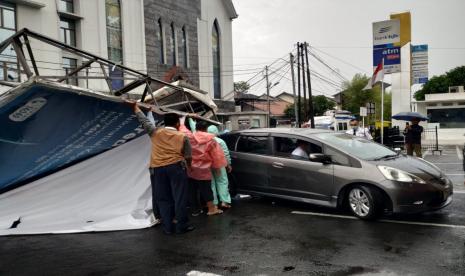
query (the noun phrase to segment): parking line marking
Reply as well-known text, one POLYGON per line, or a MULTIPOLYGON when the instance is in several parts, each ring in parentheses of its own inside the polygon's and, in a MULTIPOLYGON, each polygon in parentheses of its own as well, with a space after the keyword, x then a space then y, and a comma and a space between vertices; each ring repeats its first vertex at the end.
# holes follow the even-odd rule
POLYGON ((463 173, 459 173, 461 174, 444 174, 447 176, 464 176, 465 174, 463 173))
POLYGON ((452 193, 457 194, 465 194, 465 191, 455 191, 452 193))
POLYGON ((190 276, 220 276, 222 275, 207 272, 197 271, 194 270, 189 272, 185 275, 190 276))
MULTIPOLYGON (((432 223, 421 222, 409 221, 387 220, 376 220, 379 222, 389 223, 402 224, 413 225, 426 226, 441 227, 448 228, 465 229, 465 225, 444 224, 432 223)), ((323 217, 338 218, 347 219, 358 220, 358 218, 350 216, 319 213, 313 212, 295 211, 290 212, 293 214, 301 215, 318 216, 323 217)))
POLYGON ((292 214, 303 215, 318 216, 325 217, 340 218, 347 219, 351 219, 355 220, 359 218, 357 218, 352 216, 340 215, 331 214, 321 213, 312 212, 298 211, 293 211, 291 212, 292 214))
POLYGON ((456 146, 457 155, 459 159, 459 160, 463 160, 463 156, 461 150, 460 152, 459 146, 456 146))

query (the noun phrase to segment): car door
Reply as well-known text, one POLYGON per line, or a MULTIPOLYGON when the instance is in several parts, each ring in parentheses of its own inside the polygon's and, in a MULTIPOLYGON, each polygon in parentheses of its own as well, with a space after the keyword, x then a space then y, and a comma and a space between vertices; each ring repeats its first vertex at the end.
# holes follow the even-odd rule
POLYGON ((361 165, 359 161, 352 157, 328 145, 323 145, 325 155, 327 155, 331 158, 334 169, 334 184, 330 192, 336 196, 339 192, 342 187, 348 183, 360 181, 364 181, 364 173, 361 169, 361 165))
POLYGON ((297 147, 297 140, 299 139, 309 143, 311 153, 322 153, 322 144, 307 138, 284 135, 273 135, 272 140, 273 150, 271 159, 272 161, 269 167, 270 181, 269 188, 273 193, 282 195, 314 200, 327 201, 331 201, 331 189, 330 188, 333 184, 333 165, 314 162, 307 160, 296 159, 291 154, 293 150, 297 147))
POLYGON ((268 133, 262 133, 252 134, 248 133, 246 134, 241 134, 236 145, 236 150, 231 154, 233 166, 233 172, 238 190, 239 191, 253 191, 262 192, 266 191, 266 187, 268 186, 269 177, 268 172, 268 167, 270 163, 269 157, 270 159, 271 148, 268 133))

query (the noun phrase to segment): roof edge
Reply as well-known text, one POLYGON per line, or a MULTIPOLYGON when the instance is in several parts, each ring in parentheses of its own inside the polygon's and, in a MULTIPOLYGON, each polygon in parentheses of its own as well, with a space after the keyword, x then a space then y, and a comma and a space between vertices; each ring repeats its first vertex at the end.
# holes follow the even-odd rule
POLYGON ((229 16, 231 20, 236 19, 238 16, 237 12, 233 3, 232 0, 223 0, 223 4, 224 3, 229 16))

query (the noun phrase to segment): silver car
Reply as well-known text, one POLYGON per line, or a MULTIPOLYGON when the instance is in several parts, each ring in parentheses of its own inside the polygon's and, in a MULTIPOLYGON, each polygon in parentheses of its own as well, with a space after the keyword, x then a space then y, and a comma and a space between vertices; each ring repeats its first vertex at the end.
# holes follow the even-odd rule
POLYGON ((293 129, 277 128, 275 129, 253 129, 229 133, 222 136, 230 148, 233 166, 233 171, 231 177, 232 185, 237 192, 276 197, 336 208, 348 207, 352 214, 362 219, 374 219, 383 213, 416 213, 443 208, 452 202, 453 185, 438 167, 422 159, 403 155, 381 145, 364 139, 341 133, 315 129, 293 129), (305 148, 305 157, 292 154, 298 146, 305 148))

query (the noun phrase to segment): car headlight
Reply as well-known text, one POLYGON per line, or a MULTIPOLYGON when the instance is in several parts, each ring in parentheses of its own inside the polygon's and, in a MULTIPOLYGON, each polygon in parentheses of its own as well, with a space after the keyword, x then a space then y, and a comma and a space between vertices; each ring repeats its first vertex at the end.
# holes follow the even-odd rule
POLYGON ((412 182, 422 184, 426 184, 426 182, 422 179, 416 176, 401 170, 394 168, 386 166, 378 166, 378 168, 382 174, 386 177, 386 179, 395 181, 404 182, 412 182))

